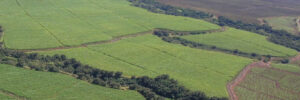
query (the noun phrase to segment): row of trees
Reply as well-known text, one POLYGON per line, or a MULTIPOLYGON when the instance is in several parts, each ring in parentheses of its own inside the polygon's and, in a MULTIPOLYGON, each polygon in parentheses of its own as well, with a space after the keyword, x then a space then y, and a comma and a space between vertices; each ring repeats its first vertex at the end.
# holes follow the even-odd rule
POLYGON ((152 12, 159 13, 170 14, 168 15, 183 16, 190 17, 200 19, 204 19, 213 23, 217 24, 221 26, 228 26, 233 27, 239 29, 241 29, 268 36, 270 41, 274 43, 278 44, 291 48, 295 49, 299 51, 300 51, 300 37, 298 36, 293 35, 284 30, 277 30, 271 29, 273 28, 268 25, 262 25, 254 24, 244 23, 241 21, 235 21, 222 16, 217 17, 219 18, 214 18, 212 14, 207 13, 198 11, 196 11, 189 9, 185 9, 168 5, 163 4, 158 2, 155 0, 128 0, 133 3, 131 5, 143 8, 144 8, 152 12))
POLYGON ((89 66, 90 65, 85 65, 73 58, 69 59, 64 55, 59 55, 57 54, 52 56, 48 56, 40 55, 36 53, 31 53, 29 54, 17 51, 5 49, 0 49, 0 63, 13 65, 19 67, 28 68, 39 71, 44 71, 65 73, 70 74, 75 77, 79 79, 84 80, 93 84, 99 85, 116 89, 122 89, 126 88, 137 91, 141 94, 148 100, 163 100, 164 98, 168 98, 182 100, 227 100, 227 98, 209 97, 203 93, 199 91, 192 91, 178 84, 176 80, 172 79, 167 75, 162 75, 155 78, 151 78, 146 76, 140 77, 136 77, 132 76, 131 78, 125 77, 122 76, 122 72, 115 72, 103 70, 89 66))
POLYGON ((213 17, 213 15, 208 13, 196 11, 194 10, 187 9, 165 5, 155 1, 156 0, 128 0, 133 3, 131 4, 134 6, 135 6, 147 9, 153 12, 158 13, 166 14, 170 15, 181 16, 190 16, 196 18, 201 18, 201 19, 205 18, 209 18, 213 17))

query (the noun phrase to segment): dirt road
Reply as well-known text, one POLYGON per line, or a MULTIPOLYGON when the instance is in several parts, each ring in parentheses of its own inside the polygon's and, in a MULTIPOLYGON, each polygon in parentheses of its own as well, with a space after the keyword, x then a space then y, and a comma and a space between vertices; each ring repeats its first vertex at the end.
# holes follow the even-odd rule
POLYGON ((234 89, 246 76, 250 71, 252 68, 257 67, 270 67, 271 62, 270 64, 270 62, 266 63, 262 61, 258 61, 260 62, 254 62, 250 64, 241 71, 240 73, 234 80, 227 84, 227 90, 229 94, 230 98, 230 100, 239 100, 238 97, 235 92, 234 89))

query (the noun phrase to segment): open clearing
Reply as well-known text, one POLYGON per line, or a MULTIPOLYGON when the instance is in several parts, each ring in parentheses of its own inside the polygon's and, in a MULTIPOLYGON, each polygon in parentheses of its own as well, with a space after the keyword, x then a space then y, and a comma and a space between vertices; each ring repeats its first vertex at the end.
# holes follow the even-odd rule
POLYGON ((284 64, 272 64, 273 67, 268 68, 264 68, 260 67, 252 68, 250 72, 249 72, 244 80, 236 87, 235 86, 235 91, 237 95, 239 100, 299 100, 300 98, 300 77, 299 79, 300 73, 299 66, 290 65, 284 64))
POLYGON ((203 44, 210 45, 231 50, 237 50, 249 53, 255 53, 263 55, 283 56, 293 56, 297 54, 297 51, 295 50, 284 47, 270 42, 266 39, 266 37, 261 35, 241 30, 239 30, 232 28, 228 28, 225 32, 221 32, 206 34, 195 35, 183 36, 182 38, 199 43, 203 44))
MULTIPOLYGON (((138 93, 134 91, 126 91, 108 88, 100 87, 102 86, 91 85, 91 84, 77 79, 67 75, 57 74, 59 73, 41 72, 35 71, 18 68, 14 66, 0 64, 0 89, 11 92, 19 96, 25 97, 31 100, 97 100, 101 99, 106 100, 120 100, 125 98, 132 100, 142 100, 145 98, 138 93)), ((3 100, 2 98, 7 99, 17 99, 0 92, 0 99, 3 100)))
POLYGON ((265 21, 271 26, 275 29, 280 29, 278 30, 282 29, 287 31, 296 35, 299 35, 299 31, 300 32, 297 26, 298 26, 297 23, 297 19, 299 18, 295 17, 267 17, 269 18, 264 18, 265 21))
POLYGON ((171 44, 163 41, 159 38, 153 35, 147 35, 137 37, 125 39, 112 43, 104 44, 100 45, 96 45, 73 49, 57 50, 55 51, 39 52, 45 54, 65 54, 69 57, 73 57, 86 64, 88 64, 101 69, 115 71, 122 71, 126 75, 133 75, 140 76, 145 75, 153 77, 158 75, 165 74, 169 74, 173 78, 177 80, 182 84, 187 87, 193 90, 199 90, 204 91, 207 95, 212 96, 228 97, 226 90, 226 86, 227 82, 233 78, 243 67, 252 62, 251 59, 235 56, 218 52, 206 51, 207 50, 194 49, 176 44, 171 44))
POLYGON ((0 0, 0 8, 1 10, 0 23, 4 28, 6 34, 4 35, 5 47, 13 49, 28 49, 49 48, 63 46, 78 45, 91 42, 108 40, 114 37, 148 31, 154 28, 165 28, 175 30, 207 30, 220 28, 219 26, 200 20, 190 18, 175 16, 151 13, 143 9, 131 6, 129 2, 125 0, 51 0, 0 0))

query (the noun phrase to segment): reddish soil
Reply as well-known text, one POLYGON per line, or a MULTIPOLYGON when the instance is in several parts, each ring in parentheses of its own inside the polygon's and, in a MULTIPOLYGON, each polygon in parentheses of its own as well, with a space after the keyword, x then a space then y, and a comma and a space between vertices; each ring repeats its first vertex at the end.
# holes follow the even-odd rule
POLYGON ((254 62, 249 65, 243 69, 237 77, 227 85, 227 90, 229 94, 231 100, 238 100, 238 97, 235 92, 234 89, 241 81, 242 83, 242 80, 244 80, 246 76, 250 71, 252 68, 257 67, 270 67, 270 62, 266 63, 262 61, 258 61, 260 62, 254 62))
MULTIPOLYGON (((271 61, 275 59, 272 58, 270 62, 266 63, 262 61, 256 62, 254 62, 250 64, 242 70, 238 76, 232 81, 227 85, 227 90, 229 94, 230 98, 230 100, 239 100, 238 97, 235 92, 234 89, 236 86, 240 86, 239 83, 241 83, 245 78, 247 74, 250 74, 248 73, 252 71, 250 70, 255 67, 271 68, 269 69, 274 70, 281 72, 289 74, 291 74, 295 75, 300 76, 300 73, 294 72, 292 72, 276 68, 271 67, 270 64, 271 66, 271 61)), ((275 82, 277 88, 279 88, 283 90, 285 90, 293 94, 300 94, 299 92, 296 92, 292 90, 287 90, 280 87, 280 83, 278 81, 265 77, 264 78, 274 81, 272 82, 275 82)), ((300 61, 300 52, 298 56, 297 54, 297 56, 290 59, 291 62, 295 62, 300 61)), ((280 99, 274 96, 266 95, 273 98, 280 99)), ((259 92, 254 90, 253 90, 255 92, 259 92)), ((245 88, 248 89, 250 88, 245 88)))
POLYGON ((300 61, 300 53, 295 57, 291 58, 290 61, 291 62, 293 63, 294 62, 300 61))

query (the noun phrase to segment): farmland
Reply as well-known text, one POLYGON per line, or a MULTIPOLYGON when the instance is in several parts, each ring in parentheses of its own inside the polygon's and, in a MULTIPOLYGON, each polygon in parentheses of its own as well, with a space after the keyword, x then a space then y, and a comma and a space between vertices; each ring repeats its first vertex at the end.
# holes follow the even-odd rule
POLYGON ((265 36, 264 36, 249 32, 235 29, 234 28, 230 28, 226 30, 227 31, 206 34, 194 35, 183 36, 182 38, 199 43, 203 44, 210 45, 231 50, 237 50, 249 53, 254 53, 264 55, 283 56, 292 56, 297 54, 297 51, 283 47, 284 46, 277 45, 268 41, 267 40, 265 36))
POLYGON ((180 45, 167 43, 163 41, 159 38, 155 36, 151 35, 139 36, 141 37, 131 38, 125 39, 117 42, 99 45, 90 46, 81 48, 60 50, 55 51, 41 52, 39 53, 46 54, 65 54, 69 57, 73 57, 86 64, 89 64, 95 67, 102 69, 114 71, 122 71, 126 75, 131 75, 140 76, 145 75, 153 77, 162 74, 169 74, 173 78, 177 80, 182 84, 187 87, 193 90, 199 90, 203 91, 210 96, 214 96, 227 97, 226 89, 226 85, 227 81, 231 80, 241 69, 252 61, 251 59, 230 55, 222 53, 184 47, 180 45))
POLYGON ((174 30, 207 30, 219 28, 218 26, 204 21, 190 18, 151 13, 143 9, 130 6, 130 3, 125 0, 63 0, 65 1, 57 0, 4 0, 0 0, 0 6, 1 12, 0 19, 0 23, 5 31, 4 39, 6 48, 17 49, 28 49, 49 48, 63 46, 79 45, 84 43, 107 40, 117 36, 127 35, 151 30, 154 28, 166 28, 174 30))
POLYGON ((145 99, 139 93, 132 91, 119 90, 101 87, 100 86, 92 85, 84 81, 78 80, 70 76, 54 73, 44 72, 40 72, 29 70, 23 69, 8 65, 3 65, 3 63, 0 67, 0 100, 10 99, 14 100, 12 99, 24 100, 13 97, 23 97, 27 99, 34 100, 87 100, 85 99, 92 100, 97 100, 101 99, 108 100, 119 100, 125 98, 132 100, 140 100, 145 99), (11 92, 16 96, 8 96, 1 92, 3 90, 11 92))
POLYGON ((282 29, 287 31, 296 35, 299 35, 299 29, 298 29, 296 21, 297 21, 297 17, 271 17, 267 18, 264 18, 264 19, 267 23, 268 24, 274 28, 277 29, 282 29))
POLYGON ((203 11, 205 12, 209 12, 215 14, 219 16, 224 16, 228 17, 232 19, 241 20, 249 22, 258 22, 256 18, 269 17, 290 16, 298 16, 300 15, 300 11, 297 9, 300 9, 300 4, 299 0, 283 0, 285 1, 279 0, 225 0, 227 1, 221 0, 223 1, 217 0, 157 0, 163 3, 180 7, 203 11))
MULTIPOLYGON (((159 37, 152 34, 154 30, 159 28, 173 31, 194 32, 199 32, 199 35, 194 35, 179 37, 198 43, 214 46, 221 48, 264 55, 281 56, 285 57, 297 55, 297 51, 269 42, 266 37, 258 34, 232 28, 219 32, 203 34, 200 32, 224 29, 217 25, 201 20, 187 17, 167 15, 155 13, 137 7, 131 6, 129 1, 123 0, 0 0, 0 24, 3 28, 4 32, 0 40, 9 53, 13 52, 9 57, 2 59, 4 63, 10 63, 19 67, 30 68, 37 70, 42 70, 60 72, 70 67, 70 74, 78 75, 77 78, 82 80, 89 79, 91 80, 81 81, 70 76, 55 73, 43 72, 37 72, 32 70, 22 69, 6 65, 0 65, 0 98, 9 99, 14 97, 1 92, 1 90, 10 92, 17 97, 28 98, 35 100, 47 99, 56 100, 78 99, 79 100, 91 99, 117 100, 124 99, 139 100, 151 97, 151 93, 170 98, 174 98, 168 94, 159 94, 159 92, 174 92, 173 85, 166 84, 165 78, 157 82, 154 77, 164 74, 168 75, 193 92, 187 92, 182 90, 180 86, 174 87, 181 92, 173 94, 178 94, 184 97, 181 93, 192 94, 197 90, 202 91, 208 96, 229 97, 226 88, 227 83, 231 80, 246 66, 255 60, 254 59, 228 54, 221 51, 211 51, 198 48, 197 49, 179 44, 166 42, 159 37), (57 56, 37 56, 38 54, 28 54, 20 53, 23 51, 37 53, 44 55, 64 54, 57 56), (103 85, 103 83, 117 89, 112 89, 94 85, 91 84, 103 85), (154 83, 159 85, 152 87, 147 85, 152 78, 154 83), (111 78, 117 76, 126 79, 132 79, 124 81, 111 78), (126 90, 116 90, 129 88, 138 92, 126 90), (148 80, 140 76, 150 76, 148 80), (130 82, 125 85, 119 85, 123 82, 130 82), (29 59, 38 59, 42 62, 36 62, 39 60, 27 60, 29 59), (136 84, 130 84, 133 80, 136 84), (111 71, 118 71, 117 74, 111 71), (66 58, 76 58, 67 60, 66 58), (137 76, 136 81, 133 76, 137 76), (8 59, 14 57, 17 59, 8 59), (114 84, 115 81, 119 82, 114 84)), ((248 75, 244 83, 235 89, 241 96, 254 91, 247 91, 247 86, 254 85, 253 87, 261 87, 262 82, 271 82, 267 79, 262 79, 252 84, 247 84, 248 81, 253 79, 257 73, 262 72, 258 69, 252 69, 255 70, 254 76, 248 75)), ((296 77, 292 76, 285 76, 286 80, 276 80, 287 89, 292 89, 291 85, 287 81, 296 77)), ((286 75, 290 75, 290 71, 297 71, 295 67, 288 68, 283 65, 274 65, 274 68, 286 70, 286 75)), ((283 98, 286 94, 291 99, 298 97, 285 91, 281 91, 276 88, 273 90, 278 92, 283 98)), ((271 78, 276 78, 275 70, 266 68, 263 70, 269 70, 266 75, 271 78)), ((169 81, 177 84, 178 83, 171 79, 169 81)), ((247 99, 252 97, 243 96, 247 99)), ((291 47, 290 44, 286 47, 291 47)))
POLYGON ((299 66, 290 65, 284 64, 273 64, 271 65, 275 67, 267 68, 262 68, 256 67, 258 68, 253 68, 249 74, 246 77, 235 89, 236 92, 239 99, 240 100, 254 100, 252 99, 261 100, 296 100, 300 99, 299 93, 300 93, 299 89, 300 81, 298 77, 299 77, 299 66))

